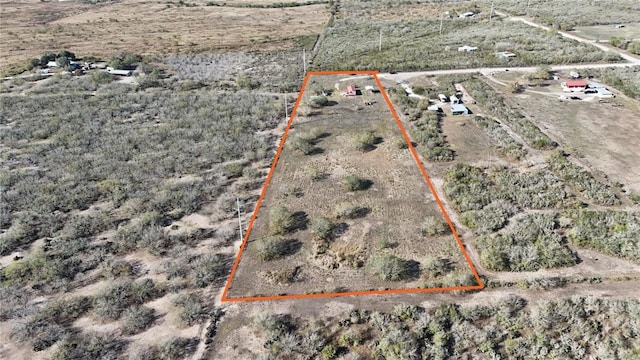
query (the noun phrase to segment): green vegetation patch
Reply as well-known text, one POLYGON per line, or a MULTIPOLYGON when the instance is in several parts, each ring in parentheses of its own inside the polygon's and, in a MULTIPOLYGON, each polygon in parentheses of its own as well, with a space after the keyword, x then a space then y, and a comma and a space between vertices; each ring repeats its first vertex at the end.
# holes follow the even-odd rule
MULTIPOLYGON (((409 97, 402 87, 390 88, 389 93, 392 101, 400 107, 400 111, 412 122, 409 129, 412 137, 417 143, 423 147, 421 153, 428 161, 449 161, 453 160, 455 155, 454 151, 450 148, 443 135, 441 129, 442 113, 426 110, 430 102, 423 100, 419 100, 409 97)), ((406 143, 401 146, 407 146, 406 143)))
POLYGON ((505 62, 497 57, 496 53, 502 51, 514 51, 518 56, 508 62, 510 66, 527 66, 545 64, 618 61, 620 56, 605 53, 590 45, 566 40, 560 36, 519 22, 495 22, 491 24, 473 19, 464 19, 454 18, 445 20, 442 34, 439 33, 440 21, 435 19, 429 20, 408 20, 338 19, 327 30, 314 61, 314 68, 321 70, 356 70, 409 71, 460 68, 468 68, 504 65, 505 62), (474 54, 458 52, 457 48, 465 44, 476 46, 480 49, 474 54), (382 50, 378 50, 380 33, 382 33, 382 50))
POLYGON ((418 306, 399 304, 391 311, 381 312, 355 308, 335 316, 326 315, 314 320, 282 314, 258 316, 255 326, 264 338, 264 356, 276 356, 294 354, 309 358, 332 359, 342 358, 349 359, 443 359, 459 357, 467 358, 556 359, 582 359, 594 356, 605 358, 637 358, 640 342, 639 337, 631 336, 637 327, 637 319, 640 315, 640 302, 636 299, 623 300, 582 297, 543 302, 539 305, 528 305, 525 299, 512 295, 488 304, 466 307, 450 303, 442 303, 427 309, 418 306))
POLYGON ((567 232, 567 236, 575 245, 604 252, 604 253, 640 262, 640 213, 608 210, 603 211, 587 210, 567 212, 567 216, 572 220, 572 224, 567 232))
POLYGON ((481 260, 484 266, 494 271, 534 271, 542 269, 571 266, 576 264, 576 257, 567 246, 563 238, 556 230, 558 226, 555 214, 541 213, 533 213, 512 219, 511 223, 504 231, 498 234, 481 236, 476 240, 481 253, 481 260))
POLYGON ((550 169, 567 183, 574 190, 587 199, 598 205, 616 205, 620 203, 618 196, 605 184, 597 180, 587 171, 580 166, 568 160, 561 151, 554 152, 547 160, 550 169))
POLYGON ((465 88, 473 98, 487 109, 502 122, 508 126, 524 140, 530 146, 536 149, 550 149, 558 146, 534 124, 523 115, 508 104, 502 95, 501 95, 485 82, 476 78, 474 78, 464 82, 465 88))

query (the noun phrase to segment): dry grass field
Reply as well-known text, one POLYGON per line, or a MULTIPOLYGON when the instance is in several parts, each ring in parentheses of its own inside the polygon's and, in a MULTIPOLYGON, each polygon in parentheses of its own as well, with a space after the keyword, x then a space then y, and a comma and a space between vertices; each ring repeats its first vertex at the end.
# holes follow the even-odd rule
POLYGON ((640 23, 625 23, 623 28, 618 28, 612 24, 606 25, 582 26, 576 26, 573 31, 577 34, 590 39, 603 41, 607 41, 612 37, 620 37, 631 40, 640 40, 640 23))
POLYGON ((323 4, 285 8, 246 8, 197 5, 188 7, 174 5, 164 2, 130 1, 96 5, 74 2, 43 2, 35 1, 5 2, 0 6, 0 15, 3 19, 1 40, 0 71, 5 71, 11 66, 22 64, 32 58, 38 58, 46 51, 57 51, 68 49, 82 56, 108 57, 120 50, 134 51, 141 54, 172 54, 214 51, 252 50, 271 51, 289 49, 295 46, 297 37, 321 33, 329 17, 328 7, 323 4))
MULTIPOLYGON (((322 108, 317 114, 296 117, 278 162, 231 287, 229 297, 299 294, 313 292, 337 292, 405 288, 475 285, 471 272, 445 222, 426 183, 408 149, 399 147, 404 141, 380 93, 344 98, 335 90, 328 100, 334 104, 322 108), (288 255, 272 261, 260 261, 258 244, 272 232, 273 208, 285 205, 303 225, 285 235, 294 248, 288 255), (415 268, 404 283, 378 278, 368 270, 372 258, 381 254, 390 254, 412 263, 415 268), (333 223, 333 234, 320 246, 314 233, 314 221, 325 217, 333 223), (346 203, 359 208, 361 213, 351 218, 337 217, 336 208, 346 203), (345 180, 355 175, 368 182, 360 192, 345 189, 345 180), (291 147, 301 138, 311 138, 315 148, 307 155, 291 147), (369 133, 376 137, 375 143, 363 151, 355 148, 358 137, 369 133), (430 273, 428 268, 441 261, 443 269, 430 273), (363 98, 378 101, 373 105, 363 105, 363 98)), ((337 78, 333 76, 311 76, 309 87, 331 89, 337 78)), ((353 80, 364 91, 365 85, 375 85, 373 80, 353 80)), ((309 103, 313 90, 306 90, 301 103, 309 103)), ((352 82, 342 82, 342 89, 352 82)))

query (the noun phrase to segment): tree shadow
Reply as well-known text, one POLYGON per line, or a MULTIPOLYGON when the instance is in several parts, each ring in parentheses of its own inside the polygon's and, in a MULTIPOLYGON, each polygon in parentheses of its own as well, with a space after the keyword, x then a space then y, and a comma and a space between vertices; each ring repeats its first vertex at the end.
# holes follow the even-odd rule
POLYGON ((292 214, 293 221, 293 224, 292 228, 295 230, 305 230, 307 229, 307 225, 309 220, 307 214, 303 211, 298 211, 292 214))
POLYGON ((417 279, 420 275, 421 272, 420 267, 420 263, 416 261, 412 260, 407 260, 405 264, 405 268, 402 275, 402 279, 404 280, 408 280, 417 279))
POLYGON ((374 184, 373 181, 366 179, 362 179, 360 182, 360 189, 363 190, 368 190, 374 184))
POLYGON ((358 207, 354 213, 352 217, 353 218, 362 218, 366 216, 370 213, 371 213, 371 209, 367 207, 358 207))
POLYGON ((302 242, 297 239, 287 239, 283 242, 285 242, 283 255, 287 256, 296 254, 302 247, 302 242))
POLYGON ((310 152, 306 155, 317 155, 322 154, 326 151, 323 148, 319 147, 313 147, 310 152))
POLYGON ((334 225, 332 231, 332 238, 338 238, 344 235, 349 229, 349 224, 342 222, 334 225))

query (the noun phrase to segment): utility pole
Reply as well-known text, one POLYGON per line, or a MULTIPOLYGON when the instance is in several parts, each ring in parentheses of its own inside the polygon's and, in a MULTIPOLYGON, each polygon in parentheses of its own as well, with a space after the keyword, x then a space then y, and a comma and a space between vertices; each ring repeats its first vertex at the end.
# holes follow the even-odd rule
POLYGON ((287 100, 287 96, 285 92, 284 97, 284 103, 285 119, 285 123, 288 119, 288 110, 287 105, 288 107, 287 100))
POLYGON ((239 225, 239 230, 240 240, 242 243, 243 239, 243 231, 242 227, 241 214, 239 198, 237 196, 236 200, 237 204, 237 208, 239 225))
POLYGON ((303 48, 303 72, 306 76, 306 50, 307 49, 303 48))
POLYGON ((494 3, 492 1, 490 13, 489 22, 491 24, 493 12, 494 7, 494 3))
POLYGON ((382 38, 382 29, 380 29, 379 38, 379 52, 381 52, 382 38))
POLYGON ((443 22, 443 18, 444 14, 441 14, 440 21, 439 32, 440 36, 442 34, 443 22))

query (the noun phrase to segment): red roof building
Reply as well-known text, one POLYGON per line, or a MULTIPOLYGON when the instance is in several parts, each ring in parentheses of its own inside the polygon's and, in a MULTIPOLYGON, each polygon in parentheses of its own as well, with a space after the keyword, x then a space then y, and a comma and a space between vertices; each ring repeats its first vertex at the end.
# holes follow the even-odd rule
POLYGON ((346 88, 346 90, 341 94, 344 96, 356 96, 357 94, 356 87, 352 85, 351 85, 346 88))
POLYGON ((583 80, 567 80, 565 86, 568 88, 585 88, 587 87, 587 83, 583 80))

